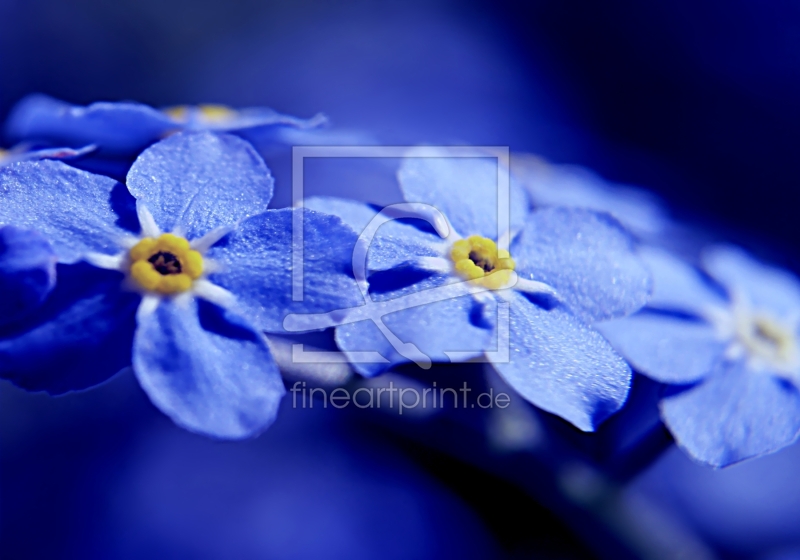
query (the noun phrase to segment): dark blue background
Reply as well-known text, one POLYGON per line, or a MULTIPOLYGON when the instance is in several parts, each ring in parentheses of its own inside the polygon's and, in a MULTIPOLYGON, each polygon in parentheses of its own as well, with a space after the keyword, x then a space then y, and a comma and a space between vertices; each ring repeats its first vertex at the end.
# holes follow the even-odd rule
POLYGON ((800 116, 800 12, 795 2, 778 0, 767 5, 752 0, 655 2, 570 0, 423 2, 325 2, 308 0, 286 3, 245 0, 235 3, 200 1, 3 0, 0 4, 0 117, 24 94, 39 90, 75 102, 133 99, 157 105, 203 101, 271 105, 283 111, 307 116, 323 109, 341 126, 370 126, 389 141, 462 141, 507 144, 516 149, 535 150, 560 162, 585 163, 612 179, 651 186, 676 203, 790 247, 794 259, 799 249, 794 223, 800 195, 796 151, 800 116))
MULTIPOLYGON (((280 111, 306 117, 323 110, 337 127, 370 129, 384 143, 451 142, 509 145, 514 150, 535 151, 557 162, 584 164, 615 180, 655 189, 682 213, 726 228, 790 266, 800 270, 800 236, 796 235, 800 192, 800 159, 796 154, 800 124, 800 6, 790 1, 707 0, 675 1, 505 0, 346 2, 299 0, 291 2, 180 0, 0 0, 0 119, 25 93, 42 92, 76 103, 130 98, 157 106, 202 102, 271 106, 280 111)), ((47 557, 91 543, 107 551, 90 537, 107 524, 109 508, 137 444, 153 431, 178 431, 148 405, 129 378, 94 392, 56 400, 23 394, 6 383, 0 385, 2 425, 2 540, 11 557, 47 557)), ((465 500, 504 550, 571 558, 589 555, 560 521, 501 481, 429 451, 411 447, 401 453, 465 500), (510 513, 521 507, 529 510, 531 523, 510 513)))

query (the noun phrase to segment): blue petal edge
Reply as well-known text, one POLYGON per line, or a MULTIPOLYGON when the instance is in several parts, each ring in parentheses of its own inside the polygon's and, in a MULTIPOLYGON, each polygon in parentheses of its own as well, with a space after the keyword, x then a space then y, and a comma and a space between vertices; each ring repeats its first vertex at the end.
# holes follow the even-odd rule
POLYGON ((273 192, 273 180, 263 160, 247 142, 230 135, 200 132, 176 134, 150 147, 137 158, 128 174, 127 185, 131 194, 150 211, 161 230, 169 232, 177 231, 191 240, 202 236, 217 228, 234 227, 246 218, 266 211, 273 192))
MULTIPOLYGON (((499 354, 490 359, 502 378, 527 400, 540 408, 564 418, 583 431, 592 431, 609 416, 621 408, 627 398, 631 381, 631 369, 598 332, 587 326, 559 305, 548 310, 540 307, 519 293, 513 293, 510 300, 510 321, 507 341, 510 351, 509 359, 505 362, 499 354)), ((500 335, 498 344, 504 344, 505 337, 500 335)), ((498 330, 505 328, 498 322, 498 330)))
POLYGON ((241 439, 255 436, 271 425, 277 414, 279 403, 285 392, 280 373, 263 336, 237 317, 209 303, 188 298, 162 301, 151 314, 137 317, 138 326, 133 347, 133 361, 134 371, 141 385, 155 406, 181 426, 191 431, 220 439, 241 439))
POLYGON ((631 235, 610 215, 581 209, 559 208, 548 208, 532 212, 523 230, 511 245, 511 255, 517 263, 516 272, 523 278, 545 283, 556 290, 559 299, 570 307, 571 311, 588 323, 624 316, 644 307, 653 288, 651 274, 635 251, 636 245, 631 235))

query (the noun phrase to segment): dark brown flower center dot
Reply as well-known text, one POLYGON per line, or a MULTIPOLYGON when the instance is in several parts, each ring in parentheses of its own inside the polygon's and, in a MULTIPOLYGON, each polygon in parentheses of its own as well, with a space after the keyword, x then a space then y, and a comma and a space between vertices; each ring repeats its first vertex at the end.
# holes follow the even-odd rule
POLYGON ((163 275, 179 274, 182 270, 181 264, 177 257, 171 253, 167 252, 159 252, 152 255, 148 260, 153 266, 156 271, 163 275))
POLYGON ((477 266, 483 269, 483 271, 487 273, 493 271, 494 267, 490 259, 486 258, 476 251, 472 251, 469 255, 469 259, 477 266))
POLYGON ((772 325, 765 321, 756 320, 754 331, 756 338, 762 343, 769 346, 774 351, 780 351, 786 342, 779 331, 772 325))

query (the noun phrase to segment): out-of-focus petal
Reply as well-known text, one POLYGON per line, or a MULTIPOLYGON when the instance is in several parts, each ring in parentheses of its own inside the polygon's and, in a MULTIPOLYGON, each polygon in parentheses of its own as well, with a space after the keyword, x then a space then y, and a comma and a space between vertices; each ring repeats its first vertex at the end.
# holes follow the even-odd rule
POLYGON ((97 102, 85 107, 72 105, 38 93, 22 99, 12 110, 6 126, 7 135, 15 141, 45 142, 50 144, 77 147, 94 144, 105 154, 114 155, 138 153, 176 127, 174 123, 163 113, 146 105, 130 102, 97 102))
POLYGON ((606 322, 602 322, 595 325, 619 353, 628 360, 635 370, 663 383, 680 384, 691 383, 708 375, 715 363, 724 352, 726 343, 718 339, 714 328, 706 323, 683 318, 660 314, 641 312, 631 316, 606 322))
POLYGON ((122 273, 104 270, 82 263, 58 267, 58 282, 44 304, 18 322, 0 329, 0 376, 25 389, 56 394, 87 388, 104 381, 131 363, 131 346, 135 325, 134 314, 141 297, 137 294, 121 291, 122 273))
POLYGON ((14 321, 40 306, 55 285, 56 279, 56 257, 51 247, 41 235, 34 231, 20 229, 12 226, 0 227, 0 294, 0 326, 14 321))
POLYGON ((523 154, 512 154, 512 171, 525 187, 536 207, 553 206, 563 206, 588 209, 610 213, 633 232, 645 236, 657 235, 667 228, 668 219, 661 202, 655 195, 641 189, 608 183, 587 169, 575 166, 549 164, 537 158, 523 154))
MULTIPOLYGON (((498 174, 498 162, 496 158, 448 157, 447 150, 441 150, 441 157, 414 157, 414 151, 403 161, 397 175, 406 201, 430 204, 442 212, 450 222, 458 234, 463 236, 478 235, 494 239, 506 233, 498 231, 498 201, 501 195, 498 174)), ((512 232, 522 227, 529 209, 529 202, 525 193, 515 180, 511 180, 508 196, 510 211, 509 226, 512 232)), ((418 148, 427 152, 427 148, 418 148)))
MULTIPOLYGON (((176 119, 176 122, 184 124, 186 130, 200 131, 205 130, 221 132, 235 132, 246 131, 253 134, 255 129, 278 127, 287 127, 297 129, 311 129, 325 124, 328 120, 324 115, 319 114, 307 119, 282 114, 270 108, 264 107, 251 107, 240 109, 230 109, 226 107, 201 105, 184 107, 187 116, 182 119, 176 119)), ((170 113, 169 108, 165 112, 170 113)))
POLYGON ((760 263, 743 250, 735 246, 719 245, 710 247, 703 253, 703 265, 710 275, 719 281, 730 291, 733 296, 742 295, 746 298, 748 303, 756 308, 766 308, 778 317, 792 316, 800 312, 800 281, 793 275, 786 271, 760 263))
POLYGON ((49 148, 29 151, 25 146, 20 145, 4 153, 0 154, 0 165, 9 165, 21 161, 34 161, 44 159, 67 160, 81 157, 90 153, 96 150, 96 146, 92 145, 85 146, 79 149, 65 148, 49 148))
POLYGON ((699 315, 709 306, 724 306, 728 305, 723 293, 703 276, 700 271, 686 262, 663 250, 646 246, 639 248, 639 254, 653 275, 653 292, 647 303, 649 307, 687 312, 699 315))
POLYGON ((662 417, 681 448, 696 460, 717 467, 722 467, 747 459, 775 451, 794 442, 800 432, 800 393, 794 385, 767 373, 748 370, 742 361, 732 363, 720 360, 711 375, 698 385, 663 398, 660 406, 662 417))

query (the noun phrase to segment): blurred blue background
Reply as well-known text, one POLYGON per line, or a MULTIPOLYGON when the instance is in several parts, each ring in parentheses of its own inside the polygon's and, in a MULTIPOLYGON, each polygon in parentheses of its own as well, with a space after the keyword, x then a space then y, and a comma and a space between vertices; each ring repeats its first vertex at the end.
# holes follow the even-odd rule
MULTIPOLYGON (((791 1, 717 0, 658 2, 566 0, 430 0, 335 2, 297 0, 293 2, 182 0, 0 0, 0 119, 24 95, 38 91, 75 103, 130 99, 161 106, 196 102, 267 106, 305 118, 323 110, 336 128, 369 130, 382 143, 453 142, 510 146, 512 150, 535 152, 555 162, 586 165, 612 181, 649 186, 682 212, 737 232, 795 270, 800 270, 798 133, 800 121, 800 5, 791 1)), ((309 418, 284 413, 275 428, 255 442, 231 445, 208 442, 181 432, 157 414, 125 374, 100 389, 57 399, 25 394, 5 382, 0 385, 0 551, 7 558, 245 558, 318 557, 320 547, 343 558, 371 557, 380 549, 386 557, 491 556, 567 558, 611 557, 568 524, 505 479, 381 430, 360 417, 309 418), (262 523, 244 528, 236 521, 243 510, 262 523)), ((670 511, 724 557, 751 557, 800 545, 797 525, 756 528, 742 521, 752 511, 795 513, 800 491, 791 472, 797 448, 720 473, 704 470, 671 453, 629 490, 670 511), (705 502, 690 499, 696 487, 704 488, 705 502)))
POLYGON ((795 208, 800 200, 797 187, 798 159, 794 156, 800 112, 797 108, 800 10, 795 2, 777 0, 766 5, 753 0, 656 2, 566 0, 498 1, 468 0, 327 2, 302 0, 290 3, 247 0, 235 3, 200 1, 3 0, 0 4, 0 117, 23 95, 37 90, 75 103, 130 98, 155 105, 215 101, 235 105, 262 104, 305 117, 324 110, 338 127, 368 127, 384 142, 450 141, 510 145, 513 149, 535 151, 559 162, 583 163, 616 181, 651 186, 673 201, 791 248, 796 263, 795 208))

